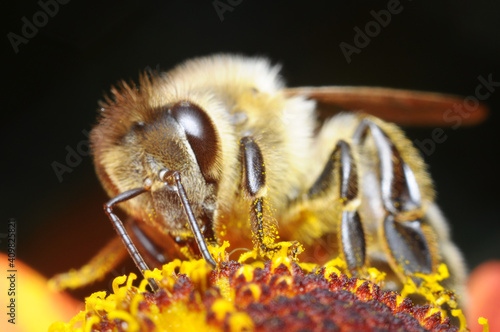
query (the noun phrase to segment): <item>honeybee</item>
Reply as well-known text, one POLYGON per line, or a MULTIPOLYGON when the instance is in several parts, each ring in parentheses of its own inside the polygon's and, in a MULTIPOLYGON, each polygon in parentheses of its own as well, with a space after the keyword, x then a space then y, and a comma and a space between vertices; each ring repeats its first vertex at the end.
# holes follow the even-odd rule
MULTIPOLYGON (((397 283, 417 273, 432 274, 443 261, 451 268, 450 288, 458 289, 464 284, 465 268, 461 254, 450 238, 447 224, 435 202, 433 185, 419 152, 396 125, 381 119, 407 124, 445 125, 443 114, 460 98, 436 94, 381 88, 348 87, 286 88, 279 74, 280 68, 265 59, 222 54, 189 60, 166 73, 143 73, 138 85, 121 82, 101 104, 99 121, 90 135, 97 175, 111 199, 104 207, 118 234, 89 264, 69 277, 66 273, 53 279, 62 287, 78 287, 101 277, 129 253, 141 271, 163 264, 173 259, 202 257, 212 266, 217 265, 206 246, 211 243, 219 244, 229 239, 233 248, 255 248, 264 257, 279 246, 278 241, 297 241, 305 246, 306 261, 321 263, 340 255, 353 273, 374 265, 389 275, 388 279, 397 283), (128 217, 124 225, 113 209, 119 205, 128 217)), ((486 113, 483 107, 466 119, 470 123, 477 122, 486 113)), ((149 281, 154 291, 157 287, 154 281, 149 281)))

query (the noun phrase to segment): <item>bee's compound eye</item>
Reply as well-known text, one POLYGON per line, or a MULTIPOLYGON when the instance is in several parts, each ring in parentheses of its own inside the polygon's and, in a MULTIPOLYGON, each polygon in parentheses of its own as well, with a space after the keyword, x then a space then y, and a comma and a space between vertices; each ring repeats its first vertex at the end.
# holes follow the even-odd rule
POLYGON ((169 109, 169 112, 184 129, 189 143, 196 157, 200 168, 203 175, 208 182, 215 182, 217 174, 216 159, 219 152, 219 146, 218 137, 213 123, 207 113, 198 106, 187 101, 183 101, 177 103, 169 109))

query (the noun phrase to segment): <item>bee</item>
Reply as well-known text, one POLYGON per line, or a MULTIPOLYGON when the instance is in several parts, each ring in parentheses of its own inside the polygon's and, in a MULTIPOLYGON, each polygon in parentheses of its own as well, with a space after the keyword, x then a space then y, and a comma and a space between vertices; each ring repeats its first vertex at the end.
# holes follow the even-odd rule
MULTIPOLYGON (((61 287, 77 287, 100 278, 126 256, 127 249, 141 272, 177 258, 188 259, 202 257, 212 266, 217 265, 207 246, 229 240, 232 247, 253 249, 265 256, 279 248, 278 241, 296 241, 304 246, 307 256, 304 260, 321 264, 340 255, 353 273, 375 266, 389 275, 388 280, 396 284, 413 275, 435 273, 438 265, 443 262, 451 268, 450 288, 459 289, 464 282, 465 269, 461 253, 451 241, 447 223, 435 202, 433 185, 419 152, 395 124, 445 125, 443 113, 461 99, 454 96, 381 88, 349 87, 314 87, 286 88, 279 74, 280 67, 263 58, 219 54, 190 60, 165 73, 143 73, 138 84, 121 82, 101 104, 99 119, 90 136, 97 175, 111 199, 104 208, 118 234, 88 265, 76 272, 78 279, 63 273, 54 279, 61 287), (128 217, 124 224, 113 209, 120 206, 128 217)), ((480 121, 486 110, 482 107, 465 119, 469 124, 480 121)), ((151 289, 157 290, 155 282, 150 280, 151 289)))

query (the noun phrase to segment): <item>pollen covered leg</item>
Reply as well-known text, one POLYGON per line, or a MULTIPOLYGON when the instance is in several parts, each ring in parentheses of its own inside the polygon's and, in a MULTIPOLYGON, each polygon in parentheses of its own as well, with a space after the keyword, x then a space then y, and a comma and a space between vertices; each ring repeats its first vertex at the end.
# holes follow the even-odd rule
MULTIPOLYGON (((341 254, 344 258, 350 270, 358 270, 364 267, 366 259, 366 247, 365 236, 358 210, 359 203, 358 196, 358 179, 357 168, 351 147, 346 141, 340 140, 337 144, 322 172, 319 177, 310 189, 307 195, 309 200, 319 199, 323 196, 328 197, 338 197, 341 205, 340 218, 340 222, 338 225, 338 234, 341 254), (338 195, 328 195, 327 193, 332 190, 338 190, 338 195)), ((330 213, 337 213, 335 208, 331 207, 330 213)), ((333 205, 334 201, 329 204, 333 205)))
POLYGON ((240 141, 240 150, 243 175, 242 188, 244 193, 244 197, 250 202, 250 219, 252 227, 254 245, 260 249, 261 254, 265 254, 276 249, 274 245, 277 229, 275 224, 272 220, 270 215, 266 215, 265 210, 267 191, 265 166, 263 156, 260 148, 252 137, 243 137, 240 141))
POLYGON ((77 270, 72 270, 68 272, 56 275, 49 280, 49 286, 54 289, 60 290, 69 289, 76 289, 91 284, 96 281, 100 280, 118 265, 126 256, 127 252, 120 239, 117 235, 96 255, 86 264, 77 270))
POLYGON ((381 195, 384 208, 386 212, 382 227, 382 232, 391 264, 399 275, 411 276, 417 273, 429 274, 433 272, 433 257, 430 245, 425 232, 426 225, 423 220, 422 199, 418 184, 414 173, 410 167, 405 161, 392 139, 374 122, 365 118, 361 122, 354 135, 353 142, 362 148, 365 143, 368 131, 371 135, 378 159, 379 165, 381 195))

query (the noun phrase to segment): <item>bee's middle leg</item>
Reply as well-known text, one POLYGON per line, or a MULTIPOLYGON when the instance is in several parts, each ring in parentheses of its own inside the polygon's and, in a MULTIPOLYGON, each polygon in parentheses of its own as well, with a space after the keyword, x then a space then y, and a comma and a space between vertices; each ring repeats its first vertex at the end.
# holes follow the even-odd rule
POLYGON ((350 145, 345 140, 339 140, 329 158, 322 172, 316 181, 309 190, 306 196, 308 201, 321 200, 326 200, 329 206, 328 213, 333 214, 339 213, 339 215, 334 215, 332 220, 340 220, 337 230, 338 240, 340 247, 340 253, 344 258, 350 270, 359 270, 364 267, 366 260, 366 242, 365 235, 358 210, 359 204, 359 191, 357 165, 350 145), (335 205, 340 205, 340 213, 336 207, 335 209, 335 205))

